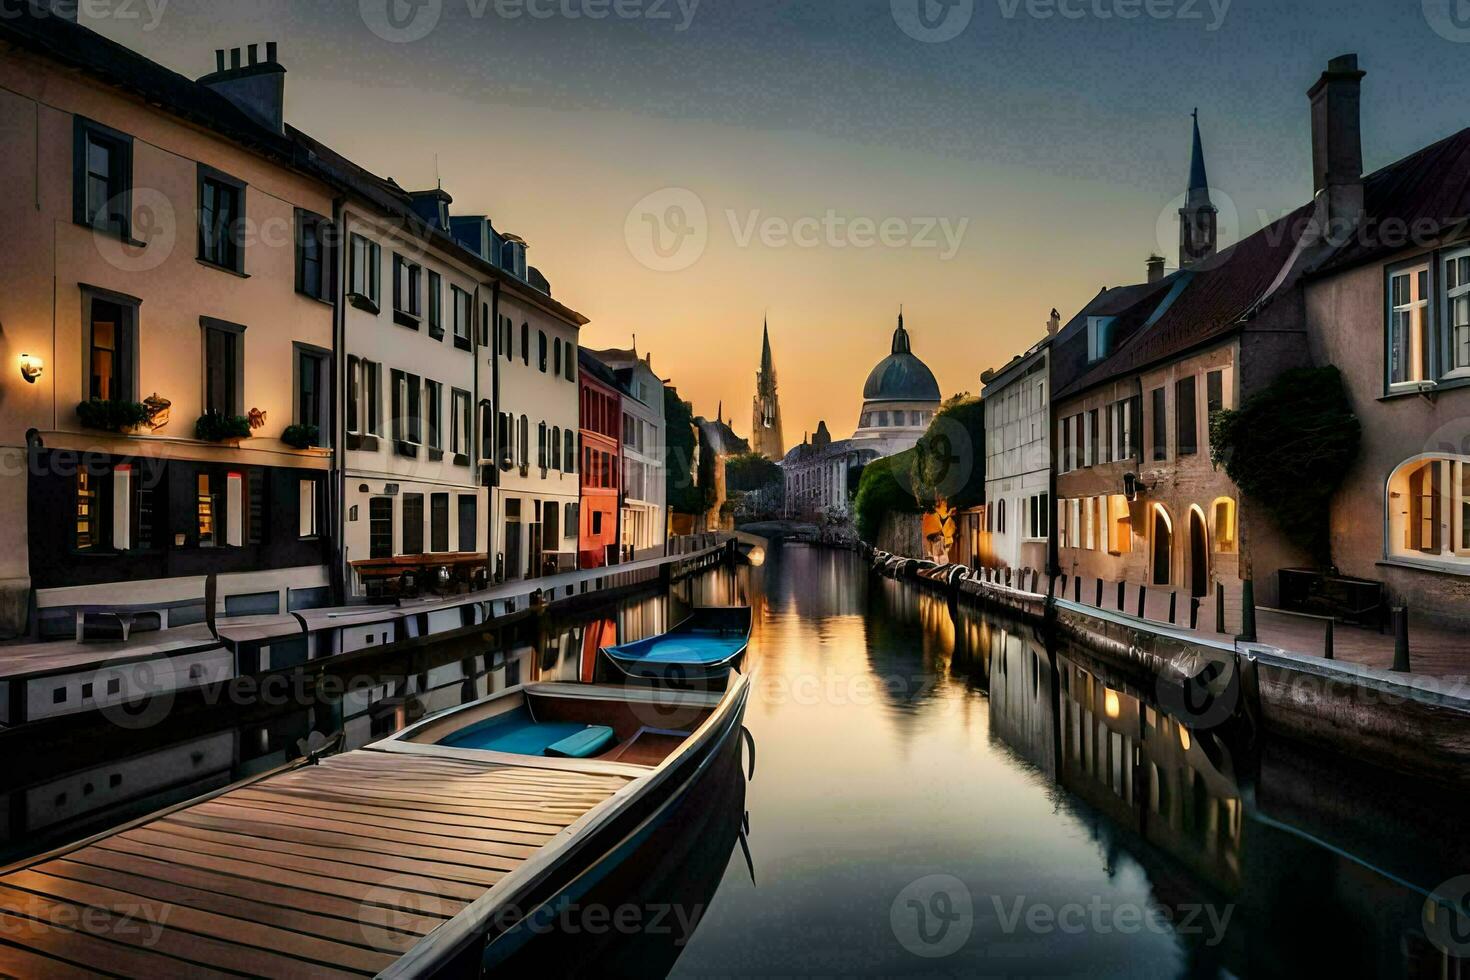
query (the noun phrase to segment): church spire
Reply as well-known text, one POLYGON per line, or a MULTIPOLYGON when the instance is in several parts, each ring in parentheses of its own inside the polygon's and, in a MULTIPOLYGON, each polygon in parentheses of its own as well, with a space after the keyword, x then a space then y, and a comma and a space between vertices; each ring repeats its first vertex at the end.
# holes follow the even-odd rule
POLYGON ((785 451, 775 368, 769 333, 768 317, 764 320, 761 360, 753 403, 752 436, 752 449, 772 460, 778 460, 784 457, 785 451))
POLYGON ((1185 204, 1180 210, 1180 268, 1188 268, 1212 256, 1217 249, 1217 210, 1211 201, 1198 118, 1198 108, 1193 111, 1193 136, 1189 182, 1185 204))

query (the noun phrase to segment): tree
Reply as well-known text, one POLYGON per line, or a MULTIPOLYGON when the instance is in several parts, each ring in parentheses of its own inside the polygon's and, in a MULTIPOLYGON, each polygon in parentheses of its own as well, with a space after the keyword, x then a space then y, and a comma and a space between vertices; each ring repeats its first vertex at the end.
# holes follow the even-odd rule
POLYGON ((728 492, 759 490, 783 482, 783 475, 780 467, 761 453, 749 452, 730 457, 726 463, 726 483, 728 492))
POLYGON ((955 510, 983 503, 985 479, 985 458, 984 405, 980 399, 966 394, 955 396, 944 404, 915 448, 915 461, 913 469, 913 486, 917 499, 927 506, 942 500, 955 510))
POLYGON ((876 542, 884 517, 889 513, 910 514, 921 513, 921 509, 914 495, 911 470, 915 460, 916 450, 909 450, 893 456, 877 459, 867 465, 863 470, 854 505, 858 534, 864 541, 876 542))
POLYGON ((692 467, 695 456, 695 441, 692 406, 678 397, 674 388, 665 387, 666 463, 667 506, 674 512, 689 515, 700 515, 706 508, 704 495, 695 483, 692 467))
POLYGON ((1312 554, 1323 566, 1330 565, 1329 502, 1357 457, 1361 441, 1361 424, 1352 412, 1338 369, 1331 367, 1289 370, 1244 403, 1238 411, 1218 411, 1211 417, 1211 456, 1243 493, 1260 502, 1287 536, 1312 554))

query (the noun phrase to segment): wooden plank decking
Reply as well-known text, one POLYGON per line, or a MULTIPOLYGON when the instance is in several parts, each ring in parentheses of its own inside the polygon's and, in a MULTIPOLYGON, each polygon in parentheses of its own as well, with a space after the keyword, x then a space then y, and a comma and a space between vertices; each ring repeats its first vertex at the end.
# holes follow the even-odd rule
POLYGON ((358 976, 376 973, 475 900, 551 838, 626 784, 629 777, 478 763, 406 754, 358 751, 260 781, 152 819, 0 877, 0 976, 358 976))

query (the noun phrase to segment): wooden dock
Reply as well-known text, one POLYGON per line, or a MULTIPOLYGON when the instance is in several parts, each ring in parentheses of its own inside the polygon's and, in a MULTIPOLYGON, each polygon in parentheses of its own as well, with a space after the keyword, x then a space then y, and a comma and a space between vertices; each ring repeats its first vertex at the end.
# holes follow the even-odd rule
POLYGON ((474 901, 578 819, 629 783, 631 776, 492 764, 365 749, 249 783, 46 855, 0 875, 0 975, 63 977, 96 975, 341 977, 377 974, 474 901))

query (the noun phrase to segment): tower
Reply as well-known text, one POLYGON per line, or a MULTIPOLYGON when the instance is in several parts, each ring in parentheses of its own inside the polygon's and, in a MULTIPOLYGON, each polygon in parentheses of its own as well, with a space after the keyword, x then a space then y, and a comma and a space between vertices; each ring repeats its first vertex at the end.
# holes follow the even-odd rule
POLYGON ((1188 268, 1212 256, 1217 248, 1217 210, 1211 202, 1196 108, 1193 114, 1193 143, 1189 186, 1184 207, 1180 208, 1180 247, 1179 264, 1181 269, 1188 268))
POLYGON ((753 401, 752 450, 772 460, 781 460, 785 452, 776 376, 769 337, 768 320, 764 326, 761 365, 757 376, 756 391, 753 401))

